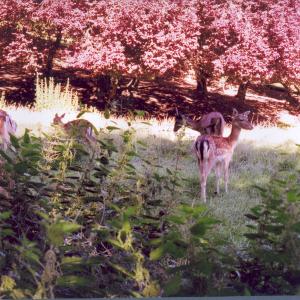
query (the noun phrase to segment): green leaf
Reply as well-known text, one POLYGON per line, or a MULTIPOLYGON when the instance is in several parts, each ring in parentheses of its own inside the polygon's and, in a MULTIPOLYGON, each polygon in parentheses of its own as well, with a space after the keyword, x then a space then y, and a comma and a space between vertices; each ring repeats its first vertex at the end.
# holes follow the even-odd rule
POLYGON ((30 140, 29 131, 26 127, 25 132, 23 136, 23 143, 26 144, 30 144, 30 140))
POLYGON ((10 134, 10 141, 13 147, 16 147, 14 148, 19 149, 20 147, 19 141, 18 140, 14 135, 10 134))
POLYGON ((298 222, 296 223, 291 226, 292 230, 293 230, 298 233, 300 234, 300 222, 298 222))
POLYGON ((62 260, 61 264, 63 265, 64 264, 81 264, 83 262, 83 258, 82 258, 78 256, 72 256, 70 257, 63 257, 62 260))
POLYGON ((142 141, 138 140, 137 143, 144 147, 147 147, 147 143, 146 143, 142 141))
POLYGON ((106 129, 111 132, 111 131, 116 130, 120 130, 120 128, 115 126, 107 126, 106 129))
POLYGON ((86 276, 84 277, 72 275, 66 275, 58 278, 56 282, 57 284, 57 285, 68 288, 71 287, 89 287, 93 286, 94 282, 95 282, 93 278, 90 278, 86 276))
POLYGON ((12 212, 10 211, 3 211, 5 212, 1 212, 0 215, 0 220, 6 220, 11 216, 12 212))
POLYGON ((168 297, 170 296, 174 296, 180 291, 181 279, 181 275, 178 273, 174 275, 176 276, 171 277, 171 278, 166 284, 164 287, 164 296, 168 297))
POLYGON ((160 245, 162 242, 162 238, 155 238, 157 239, 152 239, 150 240, 150 244, 154 246, 160 245))
POLYGON ((287 198, 288 202, 293 203, 299 201, 300 201, 300 196, 298 192, 299 191, 294 190, 290 190, 287 194, 287 198))
POLYGON ((122 231, 127 234, 130 233, 131 229, 131 226, 129 222, 126 217, 124 216, 126 219, 123 221, 122 226, 122 231))
POLYGON ((186 204, 182 204, 181 206, 180 204, 179 210, 185 213, 185 214, 192 215, 196 217, 196 216, 201 214, 207 210, 207 207, 204 205, 197 205, 193 207, 190 207, 192 206, 186 204))
POLYGON ((164 252, 164 247, 162 244, 161 246, 155 249, 150 252, 150 260, 157 260, 161 258, 163 256, 164 252))
POLYGON ((116 240, 110 239, 107 240, 107 241, 112 244, 112 245, 117 247, 118 248, 123 249, 123 244, 116 240))
POLYGON ((1 229, 0 232, 0 236, 3 238, 11 236, 14 236, 15 235, 14 231, 8 228, 4 229, 1 229))
POLYGON ((81 111, 80 111, 78 115, 76 116, 77 120, 79 118, 86 113, 90 111, 86 110, 83 110, 81 111))
POLYGON ((51 243, 52 243, 57 246, 59 246, 63 244, 65 235, 76 231, 80 229, 82 227, 78 224, 64 221, 60 221, 60 222, 55 223, 48 226, 47 231, 47 235, 51 243))
POLYGON ((0 290, 1 292, 5 292, 12 291, 16 285, 16 283, 14 279, 8 276, 4 275, 3 275, 0 277, 1 281, 0 290))
POLYGON ((104 112, 104 115, 105 119, 109 119, 110 115, 110 113, 108 109, 106 108, 104 112))
POLYGON ((22 161, 20 162, 16 164, 15 164, 14 168, 17 173, 21 175, 27 172, 28 168, 28 166, 26 162, 24 161, 22 161))
POLYGON ((36 157, 40 158, 41 156, 38 148, 38 151, 37 149, 25 148, 24 148, 21 151, 22 156, 25 157, 36 157))
POLYGON ((145 111, 141 110, 134 110, 134 112, 136 116, 141 116, 142 118, 145 114, 145 111))
POLYGON ((198 222, 198 223, 194 225, 190 228, 190 232, 194 235, 198 237, 201 237, 205 235, 207 228, 207 226, 201 222, 198 222))
POLYGON ((5 160, 11 164, 13 164, 13 162, 12 158, 10 158, 1 148, 0 150, 0 154, 5 160))
POLYGON ((248 288, 244 288, 244 296, 251 296, 252 295, 249 289, 248 288))
POLYGON ((197 262, 195 266, 198 271, 204 275, 208 277, 212 274, 213 268, 213 264, 204 258, 205 259, 198 261, 200 262, 197 262))
POLYGON ((137 206, 131 206, 127 208, 124 212, 124 216, 128 217, 133 216, 137 214, 138 208, 137 206))
POLYGON ((166 219, 170 222, 177 224, 183 224, 181 225, 185 224, 186 220, 187 219, 183 216, 180 216, 175 215, 171 216, 168 216, 166 219))
POLYGON ((40 262, 39 257, 34 251, 35 250, 27 250, 22 253, 22 254, 27 260, 39 263, 40 262))

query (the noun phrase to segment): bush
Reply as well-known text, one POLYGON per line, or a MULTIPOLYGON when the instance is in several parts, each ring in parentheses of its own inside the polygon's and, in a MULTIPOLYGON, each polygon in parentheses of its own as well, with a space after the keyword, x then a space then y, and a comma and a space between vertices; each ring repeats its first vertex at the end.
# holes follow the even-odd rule
POLYGON ((287 294, 296 294, 300 284, 300 254, 299 250, 300 244, 300 200, 299 173, 289 175, 286 179, 274 179, 267 188, 263 188, 259 187, 262 199, 262 203, 252 208, 250 213, 245 216, 251 221, 247 226, 250 230, 245 236, 250 242, 250 248, 245 250, 246 253, 241 258, 241 263, 239 269, 242 286, 246 286, 251 294, 266 294, 270 295, 287 294))
MULTIPOLYGON (((56 129, 55 133, 41 139, 34 136, 27 130, 21 138, 11 137, 11 146, 7 153, 0 152, 3 159, 0 187, 0 296, 10 298, 101 297, 202 296, 248 294, 295 294, 299 283, 299 206, 300 193, 297 174, 286 179, 273 181, 268 188, 261 188, 262 202, 247 213, 249 232, 245 235, 251 246, 240 253, 218 237, 216 230, 223 226, 204 205, 191 206, 180 201, 189 197, 182 184, 186 179, 181 176, 176 164, 174 170, 155 165, 146 155, 146 145, 137 139, 129 121, 127 130, 120 133, 118 127, 110 126, 100 131, 96 147, 88 147, 78 139, 56 129)), ((178 147, 177 164, 182 150, 180 142, 178 147)))

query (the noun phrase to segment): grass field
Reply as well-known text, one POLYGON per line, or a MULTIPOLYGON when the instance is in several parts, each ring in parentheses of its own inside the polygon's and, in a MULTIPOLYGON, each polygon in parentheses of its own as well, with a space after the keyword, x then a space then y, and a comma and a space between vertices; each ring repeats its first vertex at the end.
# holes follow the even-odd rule
MULTIPOLYGON (((208 205, 212 213, 227 226, 220 225, 218 232, 220 236, 227 239, 239 248, 243 246, 244 240, 241 236, 245 229, 246 219, 244 215, 252 207, 260 201, 259 193, 253 186, 263 186, 274 176, 284 176, 291 170, 298 167, 297 150, 296 144, 300 144, 300 138, 299 134, 300 125, 293 120, 293 124, 286 128, 258 126, 251 131, 242 131, 239 142, 234 154, 230 167, 229 193, 225 194, 221 184, 221 195, 215 195, 215 177, 213 171, 209 177, 207 189, 208 197, 208 205)), ((199 189, 199 181, 196 161, 191 149, 193 141, 197 136, 197 132, 187 129, 178 136, 173 133, 173 119, 158 122, 151 119, 147 125, 141 120, 132 121, 132 126, 136 133, 136 140, 141 140, 148 146, 142 155, 154 163, 170 170, 177 170, 184 179, 181 187, 178 187, 172 199, 162 199, 170 204, 183 202, 193 204, 201 203, 198 193, 199 189)), ((50 130, 53 117, 58 109, 37 111, 24 108, 11 108, 6 108, 18 124, 17 136, 22 134, 26 127, 38 136, 50 130)), ((110 133, 116 140, 120 137, 120 133, 129 127, 126 119, 105 119, 100 113, 85 113, 83 117, 93 123, 97 129, 113 126, 121 128, 110 133)), ((65 122, 75 118, 78 112, 69 110, 65 118, 65 122)), ((230 126, 226 126, 225 137, 230 131, 230 126)), ((139 165, 138 160, 132 163, 139 165)), ((101 139, 101 129, 99 138, 101 139)))

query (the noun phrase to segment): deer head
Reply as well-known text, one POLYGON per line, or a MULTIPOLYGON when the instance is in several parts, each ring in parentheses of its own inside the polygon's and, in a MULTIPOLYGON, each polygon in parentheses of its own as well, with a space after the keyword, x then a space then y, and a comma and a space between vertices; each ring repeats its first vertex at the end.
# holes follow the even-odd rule
POLYGON ((60 116, 56 113, 54 118, 53 119, 53 124, 56 125, 63 124, 62 119, 64 118, 65 114, 65 113, 60 116))
POLYGON ((243 113, 238 113, 238 112, 234 107, 232 117, 233 118, 232 125, 234 125, 240 128, 247 130, 251 130, 253 129, 253 125, 251 123, 248 119, 248 117, 250 113, 250 111, 247 111, 243 113))

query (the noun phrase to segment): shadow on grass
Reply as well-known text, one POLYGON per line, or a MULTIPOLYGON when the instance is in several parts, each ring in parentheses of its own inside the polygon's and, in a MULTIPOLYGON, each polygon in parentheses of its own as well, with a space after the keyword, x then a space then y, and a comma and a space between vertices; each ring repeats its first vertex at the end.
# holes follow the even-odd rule
MULTIPOLYGON (((170 81, 141 81, 138 90, 134 91, 132 96, 122 96, 117 102, 117 106, 116 115, 126 115, 129 110, 143 110, 147 112, 149 117, 160 119, 168 117, 174 117, 177 107, 180 112, 189 114, 197 119, 206 113, 213 111, 219 111, 224 115, 226 122, 230 121, 233 106, 240 111, 250 110, 252 119, 254 123, 266 122, 273 123, 277 121, 277 115, 279 111, 285 110, 294 115, 298 115, 300 111, 299 105, 293 105, 286 101, 257 100, 254 96, 244 102, 239 102, 236 97, 223 95, 215 89, 216 92, 209 93, 206 99, 195 93, 195 87, 186 83, 182 80, 178 79, 170 81)), ((34 76, 29 76, 17 66, 3 66, 0 70, 0 90, 5 91, 9 102, 28 105, 33 103, 35 94, 34 89, 34 76)), ((80 70, 64 69, 57 69, 52 73, 56 81, 65 84, 69 77, 71 85, 78 91, 82 102, 95 107, 102 111, 104 110, 106 103, 100 99, 95 99, 96 79, 91 73, 80 70)), ((272 91, 271 97, 281 99, 288 96, 281 91, 272 91)), ((258 86, 254 88, 257 94, 267 94, 266 90, 258 86)), ((298 103, 298 99, 294 97, 293 101, 298 103)))

